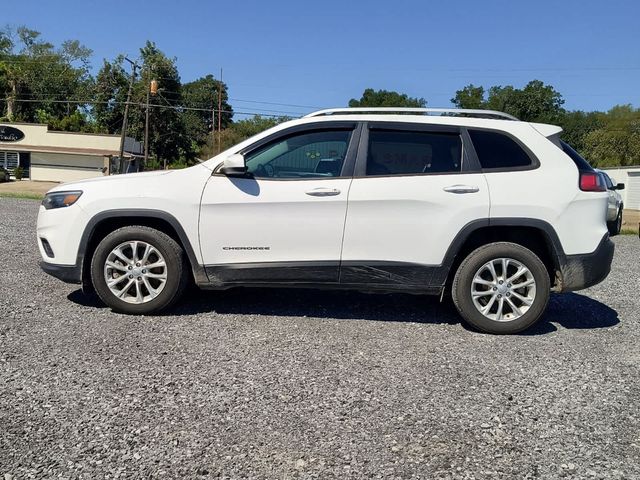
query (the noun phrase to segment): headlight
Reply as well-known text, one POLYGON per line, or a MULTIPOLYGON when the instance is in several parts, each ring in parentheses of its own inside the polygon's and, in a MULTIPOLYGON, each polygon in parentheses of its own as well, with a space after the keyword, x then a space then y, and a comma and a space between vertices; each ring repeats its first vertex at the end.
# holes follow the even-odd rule
POLYGON ((43 199, 42 204, 47 210, 52 209, 71 206, 79 199, 82 194, 82 191, 67 191, 65 192, 57 192, 47 193, 43 199))

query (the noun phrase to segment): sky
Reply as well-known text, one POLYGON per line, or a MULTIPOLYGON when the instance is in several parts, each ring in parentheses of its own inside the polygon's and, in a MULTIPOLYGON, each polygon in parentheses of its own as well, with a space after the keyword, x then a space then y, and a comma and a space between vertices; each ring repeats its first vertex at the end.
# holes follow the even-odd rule
POLYGON ((93 50, 92 66, 97 71, 105 58, 110 60, 122 52, 135 59, 146 40, 151 40, 170 57, 176 57, 183 83, 211 73, 218 79, 221 70, 235 112, 299 115, 321 108, 346 106, 350 98, 359 98, 365 88, 394 90, 427 100, 430 107, 448 107, 456 91, 471 83, 487 88, 493 85, 522 86, 536 78, 554 86, 563 95, 567 109, 606 110, 619 103, 640 106, 640 1, 636 0, 481 0, 323 0, 319 1, 287 0, 167 1, 22 0, 0 11, 0 26, 25 26, 40 31, 44 39, 58 45, 66 39, 77 39, 93 50))

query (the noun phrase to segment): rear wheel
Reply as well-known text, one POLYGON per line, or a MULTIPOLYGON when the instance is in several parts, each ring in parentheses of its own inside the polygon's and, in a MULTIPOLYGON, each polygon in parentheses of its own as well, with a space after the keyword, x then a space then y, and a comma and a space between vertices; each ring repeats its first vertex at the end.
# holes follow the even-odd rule
POLYGON ((145 226, 129 226, 117 230, 106 236, 99 244, 93 256, 91 266, 91 276, 94 287, 101 300, 115 311, 130 314, 145 314, 157 312, 168 307, 178 299, 184 290, 188 280, 188 265, 183 250, 175 240, 162 232, 145 226))
POLYGON ((499 242, 480 247, 468 255, 457 270, 452 287, 452 295, 455 305, 463 319, 478 329, 488 333, 503 334, 515 333, 527 329, 540 319, 548 302, 550 291, 550 280, 546 267, 536 254, 521 245, 505 242, 499 242))

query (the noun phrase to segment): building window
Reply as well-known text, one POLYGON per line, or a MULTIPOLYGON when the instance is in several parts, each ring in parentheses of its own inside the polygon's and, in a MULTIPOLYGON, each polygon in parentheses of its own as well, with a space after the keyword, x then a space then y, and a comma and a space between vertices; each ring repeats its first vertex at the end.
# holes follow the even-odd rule
POLYGON ((19 164, 19 156, 18 152, 10 152, 0 151, 0 166, 12 172, 19 164))

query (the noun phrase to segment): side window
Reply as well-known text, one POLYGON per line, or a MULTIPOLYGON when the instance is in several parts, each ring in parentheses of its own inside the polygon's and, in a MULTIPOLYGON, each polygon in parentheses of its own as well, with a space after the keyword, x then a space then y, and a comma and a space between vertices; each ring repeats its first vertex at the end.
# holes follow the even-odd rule
POLYGON ((274 141, 250 153, 245 156, 248 172, 257 178, 327 178, 340 176, 352 131, 348 130, 319 130, 294 134, 274 141))
POLYGON ((504 169, 518 167, 526 167, 532 165, 532 159, 517 142, 505 134, 489 131, 468 129, 468 132, 471 138, 479 160, 483 169, 504 169))
POLYGON ((391 130, 374 130, 369 131, 369 139, 366 174, 370 176, 381 175, 398 175, 440 173, 457 172, 461 171, 462 147, 461 139, 458 134, 391 130))

